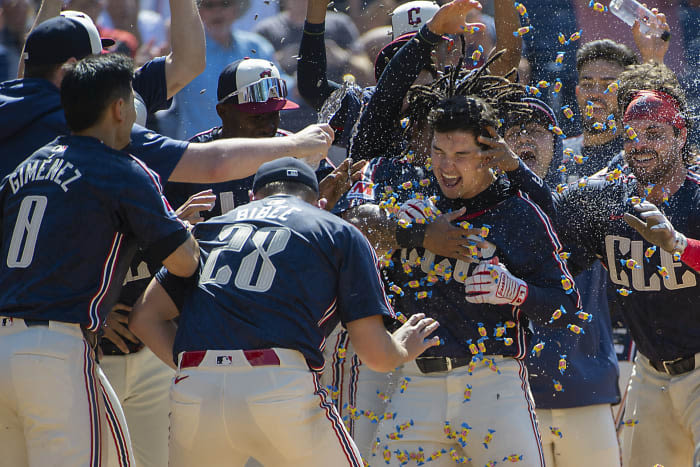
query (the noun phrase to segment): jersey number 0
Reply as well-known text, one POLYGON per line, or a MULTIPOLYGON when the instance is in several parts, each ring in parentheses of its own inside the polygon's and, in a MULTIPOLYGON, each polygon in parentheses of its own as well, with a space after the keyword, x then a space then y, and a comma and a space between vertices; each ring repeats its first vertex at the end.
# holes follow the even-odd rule
POLYGON ((242 258, 234 280, 235 286, 242 290, 257 292, 267 292, 271 287, 276 273, 276 269, 271 259, 274 255, 284 251, 291 236, 290 230, 283 227, 266 227, 256 230, 254 225, 242 223, 228 226, 219 233, 217 240, 222 241, 228 241, 227 245, 214 249, 208 257, 200 279, 202 284, 208 283, 212 284, 225 285, 229 283, 232 274, 231 267, 227 264, 217 269, 216 264, 221 253, 228 251, 238 253, 242 252, 249 240, 253 243, 253 249, 242 258))
POLYGON ((8 254, 6 262, 9 268, 27 268, 31 263, 33 259, 39 232, 47 204, 47 196, 25 196, 22 201, 17 216, 15 225, 10 242, 8 254))

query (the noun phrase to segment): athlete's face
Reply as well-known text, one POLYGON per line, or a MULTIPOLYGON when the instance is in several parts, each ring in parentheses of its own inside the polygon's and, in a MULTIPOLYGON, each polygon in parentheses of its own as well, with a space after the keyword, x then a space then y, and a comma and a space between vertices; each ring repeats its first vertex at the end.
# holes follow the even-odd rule
POLYGON ((591 61, 583 66, 578 77, 579 83, 576 89, 577 102, 580 110, 584 113, 587 101, 593 102, 593 116, 590 120, 583 115, 582 120, 583 124, 587 132, 599 132, 605 130, 596 130, 591 126, 596 122, 604 123, 610 114, 619 115, 617 101, 617 91, 612 91, 605 93, 609 85, 616 80, 619 74, 623 71, 623 67, 616 63, 600 59, 591 61))
POLYGON ((635 176, 644 184, 655 183, 662 181, 664 177, 672 172, 673 168, 683 164, 682 149, 686 141, 687 129, 680 130, 679 135, 675 135, 674 128, 668 124, 650 120, 632 120, 627 122, 636 132, 639 141, 635 142, 627 137, 624 147, 626 160, 635 176))
POLYGON ((452 131, 443 133, 434 131, 432 143, 431 153, 433 172, 437 179, 443 194, 448 198, 471 198, 482 192, 494 181, 494 177, 488 167, 482 167, 479 154, 481 150, 473 133, 465 131, 452 131))
POLYGON ((234 137, 247 137, 252 138, 271 137, 275 135, 279 126, 280 119, 280 115, 279 111, 257 114, 248 113, 239 111, 234 104, 228 103, 217 106, 224 128, 225 134, 234 137))
POLYGON ((505 141, 510 147, 531 170, 539 176, 543 178, 546 174, 553 158, 554 150, 554 139, 552 133, 545 127, 538 123, 532 122, 514 125, 506 129, 504 136, 505 141))

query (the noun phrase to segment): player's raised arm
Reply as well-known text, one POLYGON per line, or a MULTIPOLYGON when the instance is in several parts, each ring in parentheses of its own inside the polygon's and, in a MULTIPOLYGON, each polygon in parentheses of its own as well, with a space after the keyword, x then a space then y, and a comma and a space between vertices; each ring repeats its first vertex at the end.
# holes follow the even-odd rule
POLYGON ((505 53, 501 59, 495 62, 490 66, 490 70, 493 74, 504 76, 514 68, 517 68, 520 60, 522 45, 522 38, 514 35, 513 32, 517 31, 520 26, 519 16, 511 0, 494 0, 495 13, 494 15, 496 35, 496 43, 495 50, 505 50, 505 53))
POLYGON ((313 166, 326 157, 335 133, 328 124, 311 125, 299 132, 284 138, 234 138, 202 143, 190 143, 167 181, 174 182, 201 183, 214 183, 243 178, 253 175, 261 164, 283 157, 295 157, 304 160, 313 166))
POLYGON ((206 48, 204 28, 199 13, 196 0, 170 0, 171 19, 170 38, 172 52, 167 56, 165 65, 167 85, 167 97, 171 98, 198 75, 204 71, 206 64, 206 48))

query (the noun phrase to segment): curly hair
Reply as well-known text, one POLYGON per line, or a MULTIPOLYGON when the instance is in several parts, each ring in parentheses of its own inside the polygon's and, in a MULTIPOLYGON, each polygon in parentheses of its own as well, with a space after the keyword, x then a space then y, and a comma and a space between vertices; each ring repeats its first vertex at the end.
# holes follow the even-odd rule
MULTIPOLYGON (((688 116, 688 104, 686 95, 674 72, 662 64, 645 63, 629 66, 619 76, 619 86, 617 98, 619 108, 623 113, 633 99, 636 93, 641 90, 651 90, 663 92, 669 95, 676 101, 685 120, 687 131, 691 132, 693 121, 688 116)), ((691 164, 695 158, 687 141, 683 149, 683 158, 686 164, 691 164)), ((674 135, 679 136, 679 130, 674 127, 674 135)))
POLYGON ((507 80, 517 72, 512 71, 505 76, 490 75, 488 67, 503 55, 505 51, 500 51, 492 55, 482 67, 472 70, 467 70, 462 67, 462 59, 455 67, 446 67, 444 75, 428 85, 413 85, 407 94, 409 123, 405 130, 410 133, 415 123, 426 119, 433 129, 440 132, 459 130, 471 131, 478 135, 488 135, 487 126, 499 127, 501 122, 497 116, 512 113, 530 115, 531 111, 528 106, 520 101, 524 94, 524 86, 507 80))

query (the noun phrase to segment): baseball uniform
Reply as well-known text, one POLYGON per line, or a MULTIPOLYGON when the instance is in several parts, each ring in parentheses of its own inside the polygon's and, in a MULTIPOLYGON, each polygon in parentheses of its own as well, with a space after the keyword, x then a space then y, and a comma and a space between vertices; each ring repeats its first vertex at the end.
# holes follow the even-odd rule
MULTIPOLYGON (((690 394, 696 387, 695 355, 699 352, 697 335, 697 273, 667 252, 660 249, 649 256, 644 254, 652 246, 622 220, 623 212, 635 213, 627 199, 637 194, 638 182, 633 176, 622 175, 617 182, 607 182, 603 179, 591 180, 586 187, 570 190, 557 197, 557 226, 566 243, 575 247, 570 260, 585 266, 598 259, 604 262, 609 272, 610 285, 638 348, 627 397, 625 418, 627 422, 622 428, 623 462, 627 465, 655 464, 684 465, 692 458, 695 442, 699 439, 700 419, 690 394), (591 227, 577 229, 570 219, 578 219, 577 224, 591 227), (673 312, 672 318, 665 317, 665 311, 673 312)), ((684 183, 661 209, 677 229, 691 237, 697 236, 700 228, 698 209, 700 205, 700 177, 688 170, 684 183)))
POLYGON ((224 215, 199 224, 194 229, 202 249, 203 263, 197 283, 187 287, 167 274, 160 272, 157 278, 181 310, 174 351, 179 368, 172 390, 170 463, 174 466, 202 463, 210 466, 243 464, 250 455, 266 465, 362 465, 360 455, 345 428, 337 411, 318 382, 317 372, 324 368, 322 352, 327 343, 326 337, 339 321, 346 322, 378 314, 394 316, 383 290, 372 249, 358 230, 334 216, 291 196, 275 195, 237 208, 224 215), (303 263, 304 275, 298 272, 303 263))
POLYGON ((5 291, 0 299, 3 364, 2 424, 24 433, 20 438, 3 439, 3 453, 26 450, 28 465, 99 465, 107 434, 104 403, 97 378, 93 351, 94 335, 116 299, 131 256, 136 246, 158 245, 151 252, 155 260, 163 260, 189 236, 184 225, 178 221, 161 193, 157 175, 132 155, 111 149, 91 137, 65 136, 40 149, 3 180, 1 192, 2 254, 4 260, 0 266, 0 288, 5 291), (80 206, 79 217, 70 215, 80 206))

